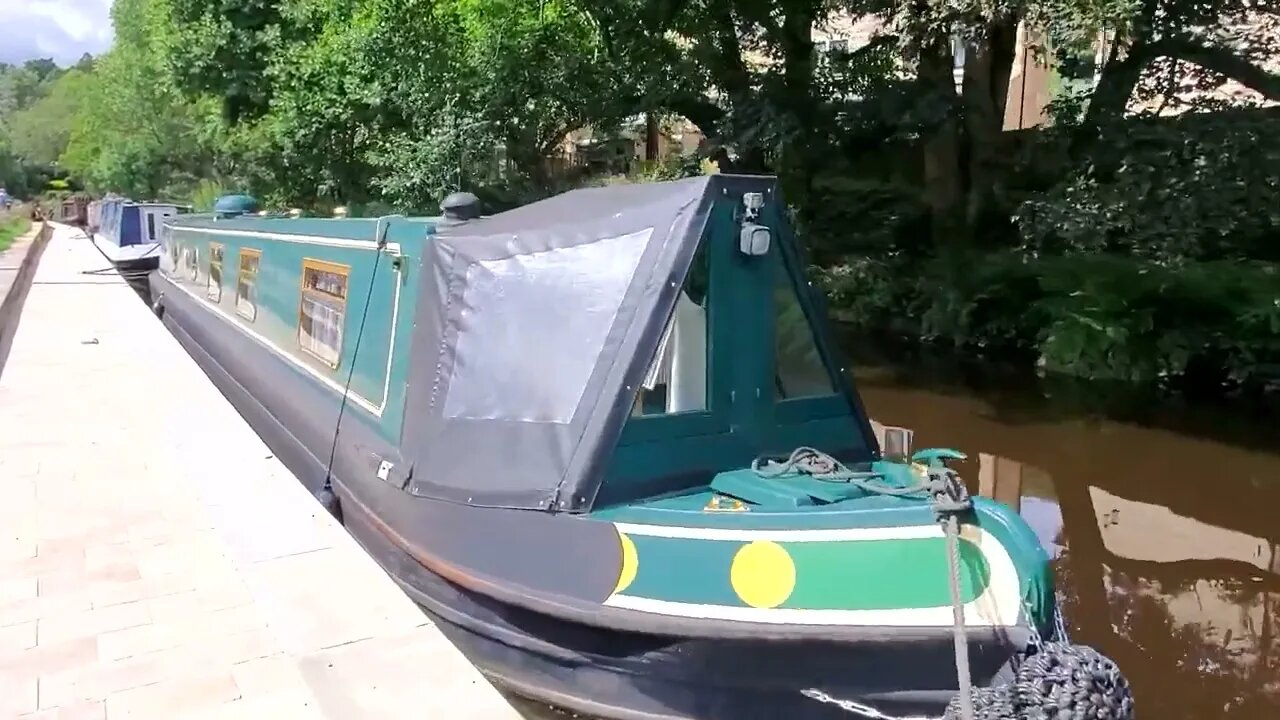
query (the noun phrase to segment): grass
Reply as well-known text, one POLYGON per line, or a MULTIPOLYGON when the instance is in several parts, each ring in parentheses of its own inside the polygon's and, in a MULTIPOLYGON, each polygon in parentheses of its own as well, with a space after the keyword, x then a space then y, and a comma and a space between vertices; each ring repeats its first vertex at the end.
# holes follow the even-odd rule
POLYGON ((32 224, 25 207, 19 207, 7 213, 0 213, 0 252, 6 251, 15 239, 27 232, 32 224))

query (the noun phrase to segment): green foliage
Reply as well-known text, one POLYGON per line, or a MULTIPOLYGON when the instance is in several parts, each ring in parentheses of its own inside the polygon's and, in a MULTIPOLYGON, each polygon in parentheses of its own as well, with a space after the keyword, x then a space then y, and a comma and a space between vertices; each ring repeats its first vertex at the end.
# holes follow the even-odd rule
POLYGON ((1280 164, 1280 113, 1263 111, 1228 115, 1188 116, 1175 120, 1131 122, 1104 137, 1096 153, 1043 194, 1027 202, 1019 212, 1020 226, 1027 248, 1041 254, 1111 252, 1128 253, 1165 263, 1232 258, 1280 261, 1280 246, 1275 241, 1280 228, 1280 186, 1274 181, 1280 164))
POLYGON ((93 77, 90 73, 74 68, 60 75, 47 86, 47 93, 33 102, 30 106, 12 114, 7 121, 12 150, 27 162, 37 165, 47 166, 56 163, 67 146, 75 116, 82 102, 88 97, 93 77))
POLYGON ((924 268, 920 299, 921 335, 927 340, 944 341, 964 349, 975 349, 985 352, 1019 353, 1035 347, 1045 319, 1039 303, 1042 297, 1042 268, 1015 253, 996 252, 935 259, 924 268))
POLYGON ((30 228, 31 222, 25 207, 19 207, 6 213, 0 210, 0 252, 6 251, 16 238, 24 234, 30 228))
POLYGON ((1232 261, 1192 262, 1175 269, 1155 263, 1135 262, 1125 257, 1099 255, 1056 260, 1042 270, 1042 285, 1046 297, 1040 303, 1049 321, 1044 329, 1039 347, 1042 359, 1048 369, 1091 377, 1146 381, 1183 376, 1198 363, 1224 369, 1227 380, 1244 381, 1262 367, 1280 361, 1280 270, 1273 264, 1232 261))
POLYGON ((166 38, 167 17, 155 0, 118 0, 111 11, 116 30, 116 44, 96 65, 91 83, 73 124, 61 164, 95 190, 117 192, 142 199, 188 196, 198 181, 216 173, 215 148, 220 129, 216 100, 185 97, 178 93, 164 65, 162 51, 166 38))
POLYGON ((47 94, 49 86, 58 78, 60 71, 52 61, 47 59, 29 60, 20 66, 0 64, 0 119, 7 118, 13 114, 29 107, 47 94))
POLYGON ((228 120, 234 122, 259 116, 266 111, 272 98, 273 86, 268 77, 277 49, 288 34, 283 11, 286 3, 279 0, 223 0, 215 4, 202 0, 155 0, 156 12, 168 23, 163 44, 163 60, 174 83, 189 95, 195 96, 208 94, 222 99, 222 108, 228 120))
POLYGON ((843 262, 812 267, 811 273, 816 284, 823 290, 837 319, 858 329, 896 332, 902 335, 916 335, 920 328, 908 319, 907 311, 914 299, 917 280, 907 268, 865 256, 850 256, 843 262))
MULTIPOLYGON (((49 162, 57 157, 47 152, 48 144, 40 141, 39 135, 44 129, 34 122, 37 118, 27 117, 27 111, 42 100, 59 79, 62 71, 48 59, 32 60, 17 66, 0 63, 0 187, 4 187, 12 196, 25 197, 37 193, 53 172, 49 162)), ((50 117, 45 112, 45 119, 56 123, 63 119, 50 117)))
POLYGON ((800 232, 812 252, 812 261, 821 265, 836 263, 852 254, 890 259, 927 252, 927 209, 921 201, 915 187, 909 183, 870 176, 824 171, 814 177, 809 202, 802 207, 800 232))
POLYGON ((1276 264, 1230 260, 1185 263, 1177 268, 1110 254, 1058 256, 1036 259, 1016 253, 996 253, 950 261, 934 260, 916 270, 858 257, 816 273, 841 319, 862 330, 888 331, 973 352, 1035 357, 1046 371, 1140 383, 1171 382, 1192 374, 1209 375, 1214 382, 1241 383, 1265 379, 1280 363, 1280 271, 1276 264))
POLYGON ((229 194, 224 186, 216 181, 204 179, 197 183, 189 198, 190 204, 195 212, 211 212, 218 198, 229 194))

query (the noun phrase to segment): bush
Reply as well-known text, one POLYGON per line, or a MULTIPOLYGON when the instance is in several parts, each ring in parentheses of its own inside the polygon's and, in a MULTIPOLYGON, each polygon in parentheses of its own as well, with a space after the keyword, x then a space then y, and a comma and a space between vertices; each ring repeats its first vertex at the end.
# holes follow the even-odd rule
POLYGON ((1275 182, 1276 167, 1280 167, 1280 116, 1271 110, 1231 114, 1191 114, 1176 120, 1129 121, 1107 133, 1086 159, 1051 188, 1021 206, 1017 218, 1027 250, 1042 254, 1089 252, 1131 253, 1152 260, 1175 264, 1184 260, 1255 259, 1280 260, 1280 185, 1275 182))
POLYGON ((888 330, 906 334, 914 332, 913 326, 903 324, 904 308, 911 302, 914 288, 897 273, 892 265, 884 261, 854 256, 830 267, 814 267, 811 271, 815 284, 824 291, 833 314, 841 321, 861 330, 888 330))
POLYGON ((918 188, 871 178, 840 174, 821 174, 814 178, 807 203, 797 211, 798 229, 815 263, 826 266, 840 263, 848 255, 873 255, 888 259, 905 255, 919 256, 925 252, 929 237, 927 209, 920 200, 918 188))
POLYGON ((1165 381, 1184 376, 1197 367, 1219 369, 1222 381, 1245 382, 1260 374, 1267 365, 1280 361, 1280 273, 1274 264, 1233 261, 1189 263, 1177 268, 1115 256, 1056 258, 1041 263, 1041 284, 1046 294, 1040 305, 1047 320, 1038 348, 1045 369, 1084 376, 1142 382, 1165 381))
POLYGON ((921 292, 921 333, 924 339, 947 342, 959 348, 1010 354, 1025 354, 1034 351, 1039 334, 1046 320, 1039 310, 1043 292, 1039 282, 1037 267, 1017 253, 1003 251, 986 254, 965 254, 949 258, 937 258, 927 266, 921 292))
POLYGON ((1275 264, 1238 261, 1188 262, 1176 268, 1119 255, 1081 255, 1035 258, 1010 251, 945 260, 936 258, 914 268, 865 257, 852 257, 814 272, 836 318, 863 332, 886 332, 923 342, 943 343, 965 351, 1035 359, 1046 371, 1084 377, 1142 383, 1169 383, 1195 375, 1200 380, 1235 383, 1263 380, 1280 364, 1280 271, 1275 264))

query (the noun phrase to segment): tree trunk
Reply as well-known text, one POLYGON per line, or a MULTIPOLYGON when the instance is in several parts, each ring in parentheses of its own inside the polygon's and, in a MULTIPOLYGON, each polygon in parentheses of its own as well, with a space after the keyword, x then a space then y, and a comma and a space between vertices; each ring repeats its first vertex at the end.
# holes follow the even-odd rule
POLYGON ((812 40, 812 29, 818 9, 814 0, 792 0, 784 5, 785 13, 780 30, 780 41, 783 53, 783 71, 786 107, 792 118, 795 140, 784 149, 793 181, 788 190, 796 204, 804 205, 810 193, 817 163, 817 152, 821 151, 822 143, 812 142, 805 131, 815 126, 818 104, 813 92, 814 62, 814 48, 812 40))
POLYGON ((925 137, 923 148, 924 199, 930 209, 932 235, 936 246, 940 248, 961 243, 965 240, 964 228, 959 213, 963 192, 963 184, 958 123, 952 105, 955 99, 954 79, 952 73, 954 59, 948 43, 944 40, 935 40, 922 48, 919 61, 918 80, 925 92, 937 98, 948 105, 942 118, 925 137))
MULTIPOLYGON (((723 90, 733 113, 741 113, 753 100, 750 73, 742 56, 737 23, 731 3, 727 0, 713 0, 710 11, 714 26, 709 42, 716 61, 713 69, 713 82, 723 90)), ((764 171, 764 150, 755 143, 737 148, 739 155, 735 170, 743 171, 764 171)), ((720 128, 719 136, 723 137, 725 128, 720 128)))
POLYGON ((658 116, 652 112, 646 112, 645 117, 645 161, 650 162, 658 161, 659 157, 660 130, 658 116))
POLYGON ((983 227, 988 218, 997 217, 999 213, 998 200, 1002 193, 1004 156, 1001 150, 1008 87, 1017 46, 1018 18, 1013 17, 989 22, 984 39, 969 46, 964 71, 964 81, 962 94, 968 150, 968 188, 965 214, 967 227, 972 231, 983 227))

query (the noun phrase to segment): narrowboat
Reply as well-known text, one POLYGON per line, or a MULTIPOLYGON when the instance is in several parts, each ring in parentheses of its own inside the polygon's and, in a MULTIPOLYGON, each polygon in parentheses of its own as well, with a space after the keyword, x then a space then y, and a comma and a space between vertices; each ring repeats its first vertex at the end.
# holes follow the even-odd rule
POLYGON ((99 231, 101 224, 102 200, 93 200, 88 204, 84 228, 87 234, 91 237, 99 231))
POLYGON ((71 195, 60 200, 51 211, 51 216, 59 222, 75 225, 83 225, 85 221, 88 199, 80 195, 71 195))
POLYGON ((160 268, 151 275, 152 298, 165 324, 292 471, 490 679, 520 694, 591 716, 636 720, 787 718, 939 716, 970 681, 975 702, 1009 682, 1059 631, 1047 553, 1019 514, 992 500, 968 497, 945 462, 961 454, 940 448, 907 457, 885 457, 826 326, 822 300, 806 281, 802 257, 773 178, 713 175, 674 182, 581 189, 485 218, 466 194, 451 196, 440 218, 325 219, 251 216, 252 198, 224 198, 213 215, 180 215, 165 230, 160 268))
POLYGON ((106 197, 101 200, 97 212, 97 228, 90 231, 91 242, 119 269, 150 270, 158 267, 161 250, 161 233, 164 223, 180 213, 180 206, 166 203, 141 203, 118 197, 106 197))

